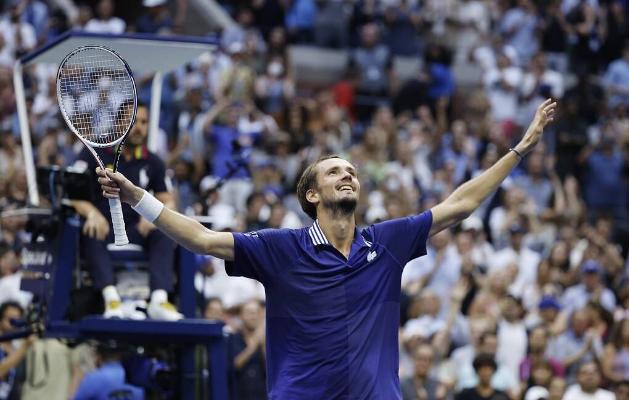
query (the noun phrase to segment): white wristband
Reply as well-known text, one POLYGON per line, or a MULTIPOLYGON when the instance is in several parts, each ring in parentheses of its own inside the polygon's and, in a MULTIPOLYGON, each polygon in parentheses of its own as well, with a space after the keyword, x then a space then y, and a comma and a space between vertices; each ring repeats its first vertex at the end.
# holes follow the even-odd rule
POLYGON ((134 206, 132 206, 133 210, 135 211, 148 221, 152 223, 158 218, 164 207, 164 204, 157 199, 152 195, 145 190, 144 193, 140 201, 134 206))

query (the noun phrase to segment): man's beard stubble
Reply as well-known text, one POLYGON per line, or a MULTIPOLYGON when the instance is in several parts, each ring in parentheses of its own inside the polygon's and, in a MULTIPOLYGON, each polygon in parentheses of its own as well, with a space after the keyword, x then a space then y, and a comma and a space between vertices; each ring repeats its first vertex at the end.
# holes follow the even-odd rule
POLYGON ((357 200, 354 198, 351 199, 343 199, 335 201, 325 200, 324 199, 323 204, 324 208, 330 211, 332 217, 336 218, 340 218, 348 216, 353 215, 357 206, 357 200))

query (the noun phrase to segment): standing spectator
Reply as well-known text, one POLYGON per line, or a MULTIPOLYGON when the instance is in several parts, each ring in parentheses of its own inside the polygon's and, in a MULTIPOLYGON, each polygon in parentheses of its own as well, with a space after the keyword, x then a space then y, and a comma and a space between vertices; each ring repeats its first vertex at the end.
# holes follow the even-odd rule
POLYGON ((522 71, 518 66, 514 65, 510 59, 504 53, 500 53, 497 57, 496 67, 488 69, 485 73, 483 79, 486 89, 487 94, 491 107, 491 116, 494 121, 501 123, 506 134, 510 136, 513 132, 518 110, 518 103, 520 88, 523 76, 522 71))
POLYGON ((594 362, 587 362, 578 369, 577 383, 570 386, 564 396, 562 400, 616 400, 616 396, 611 392, 602 388, 601 387, 601 378, 598 365, 594 362))
POLYGON ((608 107, 613 108, 620 106, 629 107, 629 40, 624 45, 622 54, 622 58, 617 59, 610 64, 603 78, 603 80, 608 96, 608 107))
POLYGON ((461 392, 456 395, 455 400, 508 400, 509 396, 504 392, 493 388, 492 381, 492 377, 497 369, 497 364, 492 355, 488 354, 479 354, 474 359, 473 365, 478 377, 478 383, 475 387, 462 390, 461 392))
POLYGON ((384 45, 379 43, 379 29, 376 24, 370 23, 362 27, 361 32, 361 45, 352 52, 350 62, 350 68, 355 68, 358 74, 357 97, 356 101, 358 118, 362 121, 368 120, 371 116, 379 101, 388 95, 390 88, 390 83, 393 72, 393 68, 392 58, 389 49, 384 45))
POLYGON ((528 342, 526 329, 523 320, 523 308, 520 299, 508 294, 502 301, 502 319, 498 324, 498 344, 496 354, 496 359, 500 361, 509 371, 512 375, 514 380, 518 379, 520 366, 526 356, 528 342))
POLYGON ((35 48, 37 41, 35 30, 31 24, 22 19, 24 9, 24 5, 21 0, 10 0, 7 17, 0 20, 0 36, 3 36, 6 50, 14 60, 21 57, 35 48))
POLYGON ((253 300, 244 304, 241 308, 240 317, 242 324, 241 329, 229 337, 228 346, 231 388, 234 398, 241 400, 266 400, 265 335, 265 323, 264 310, 258 301, 253 300))
POLYGON ((126 24, 124 20, 114 16, 114 4, 113 0, 99 0, 96 10, 96 17, 89 20, 84 29, 89 32, 101 33, 120 34, 124 32, 126 28, 126 24))
POLYGON ((507 43, 513 46, 516 50, 521 60, 522 65, 526 65, 532 56, 538 51, 539 43, 535 36, 538 28, 539 22, 535 3, 531 0, 517 0, 517 6, 508 10, 504 15, 501 21, 500 30, 507 38, 507 43))
POLYGON ((514 179, 514 184, 522 189, 526 196, 531 199, 534 207, 532 211, 537 215, 541 215, 543 211, 549 207, 550 201, 553 194, 553 188, 552 184, 546 175, 546 169, 544 163, 544 152, 537 151, 530 154, 526 161, 526 173, 519 176, 514 179))

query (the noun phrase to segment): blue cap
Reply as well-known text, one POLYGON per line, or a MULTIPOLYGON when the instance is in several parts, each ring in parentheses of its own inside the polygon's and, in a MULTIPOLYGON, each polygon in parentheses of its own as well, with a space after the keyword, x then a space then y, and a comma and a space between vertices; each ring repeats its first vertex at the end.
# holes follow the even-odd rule
POLYGON ((602 268, 601 264, 594 260, 590 259, 589 259, 582 263, 582 272, 584 273, 588 273, 597 274, 601 272, 602 272, 602 268))
POLYGON ((554 296, 550 295, 546 295, 544 296, 543 296, 539 303, 538 307, 540 310, 549 309, 554 309, 558 310, 562 308, 559 302, 554 296))

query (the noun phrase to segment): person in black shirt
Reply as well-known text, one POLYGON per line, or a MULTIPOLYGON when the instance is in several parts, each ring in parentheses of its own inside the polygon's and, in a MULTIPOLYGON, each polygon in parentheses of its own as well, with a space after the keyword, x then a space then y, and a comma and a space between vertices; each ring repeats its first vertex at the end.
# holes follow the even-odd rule
POLYGON ((258 301, 252 300, 242 305, 240 315, 242 323, 242 328, 228 338, 228 347, 230 367, 231 398, 237 400, 263 400, 267 398, 266 394, 265 341, 265 322, 262 307, 258 301))
POLYGON ((492 377, 497 368, 496 362, 493 356, 489 354, 485 354, 481 353, 474 358, 473 366, 479 379, 479 382, 476 387, 463 390, 456 395, 455 400, 509 400, 509 396, 504 392, 492 388, 491 381, 492 377))
MULTIPOLYGON (((113 242, 113 233, 108 202, 95 187, 95 193, 91 194, 95 202, 81 201, 73 201, 74 208, 85 220, 82 231, 81 244, 96 289, 101 290, 105 301, 105 318, 137 317, 137 313, 133 316, 124 314, 119 295, 115 287, 113 268, 107 245, 113 242)), ((163 320, 177 320, 183 317, 168 300, 167 295, 173 289, 174 279, 173 272, 175 243, 152 224, 137 214, 126 204, 122 205, 126 231, 131 243, 142 245, 148 254, 151 296, 148 311, 149 318, 163 320)), ((164 161, 149 151, 145 144, 148 132, 148 110, 145 104, 138 105, 136 120, 123 147, 118 167, 132 182, 154 193, 157 198, 174 208, 175 204, 166 180, 164 161)), ((93 173, 98 165, 95 159, 85 148, 74 165, 93 173)), ((114 156, 113 149, 98 150, 104 164, 108 167, 113 166, 114 156)))

